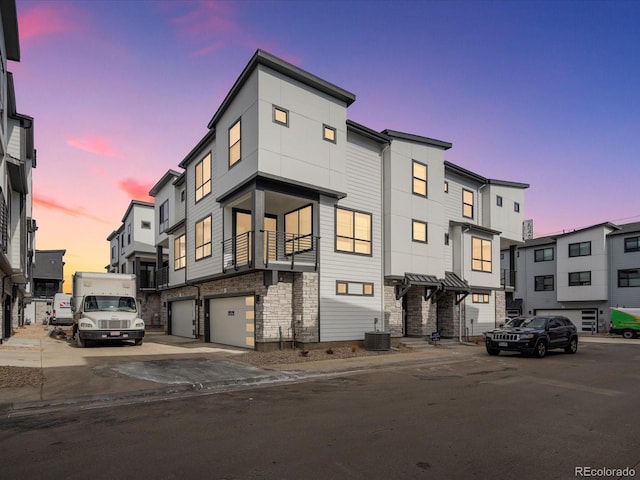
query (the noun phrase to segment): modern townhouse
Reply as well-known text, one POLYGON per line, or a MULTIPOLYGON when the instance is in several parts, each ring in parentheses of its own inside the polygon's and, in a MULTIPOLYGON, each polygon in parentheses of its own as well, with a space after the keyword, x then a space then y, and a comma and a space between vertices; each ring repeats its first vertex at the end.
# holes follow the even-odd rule
POLYGON ((0 12, 2 32, 0 38, 0 147, 2 158, 0 166, 0 269, 2 277, 2 321, 0 321, 0 340, 12 335, 12 326, 24 323, 25 306, 31 300, 30 279, 33 259, 35 252, 35 238, 36 224, 32 217, 32 169, 36 167, 36 152, 34 147, 33 118, 19 113, 16 104, 13 76, 8 70, 8 61, 20 61, 20 51, 15 1, 7 1, 0 4, 0 12))
POLYGON ((289 341, 309 343, 363 340, 365 331, 386 330, 395 337, 427 334, 436 330, 449 337, 478 334, 484 325, 495 325, 496 310, 504 317, 505 294, 500 282, 499 251, 521 243, 525 184, 487 179, 445 161, 444 154, 451 143, 391 130, 377 132, 347 119, 347 109, 355 100, 355 95, 259 49, 251 59, 209 123, 206 135, 181 162, 182 173, 170 169, 149 193, 155 198, 157 259, 168 252, 168 262, 156 265, 167 270, 158 284, 168 333, 247 348, 268 349, 289 341), (500 197, 500 206, 489 200, 500 197))
POLYGON ((32 272, 30 279, 32 296, 31 300, 25 307, 25 322, 34 323, 41 323, 49 318, 48 312, 52 312, 52 304, 55 293, 71 293, 71 285, 64 285, 64 256, 67 250, 59 249, 57 250, 35 250, 32 272))
POLYGON ((561 234, 527 240, 524 245, 518 248, 515 264, 517 269, 514 297, 518 302, 524 315, 558 314, 568 316, 581 332, 607 332, 611 307, 640 307, 640 261, 640 223, 633 223, 619 226, 608 222, 561 234))
POLYGON ((110 262, 106 269, 110 273, 128 273, 136 275, 136 285, 137 299, 140 306, 141 316, 148 326, 159 326, 160 316, 159 296, 156 290, 156 266, 159 260, 156 256, 155 233, 155 212, 153 203, 136 200, 132 200, 129 205, 123 217, 121 226, 106 238, 110 243, 110 262))

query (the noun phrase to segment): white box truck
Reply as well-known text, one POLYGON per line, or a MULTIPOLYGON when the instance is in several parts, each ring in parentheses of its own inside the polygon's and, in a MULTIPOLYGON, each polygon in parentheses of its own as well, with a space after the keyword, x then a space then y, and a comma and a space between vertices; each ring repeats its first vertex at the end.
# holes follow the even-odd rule
POLYGON ((141 345, 145 334, 145 323, 139 316, 136 299, 136 277, 132 274, 103 273, 98 272, 76 272, 73 276, 73 290, 71 303, 73 312, 73 335, 78 347, 85 347, 89 341, 112 341, 133 340, 136 345, 141 345))

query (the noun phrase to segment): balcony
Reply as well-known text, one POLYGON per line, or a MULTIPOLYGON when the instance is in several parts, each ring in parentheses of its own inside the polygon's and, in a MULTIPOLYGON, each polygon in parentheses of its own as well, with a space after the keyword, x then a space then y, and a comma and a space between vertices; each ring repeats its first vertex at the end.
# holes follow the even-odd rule
POLYGON ((169 267, 165 266, 157 269, 156 274, 156 289, 161 289, 168 288, 169 284, 169 267))
POLYGON ((302 235, 290 234, 280 231, 267 231, 261 230, 260 233, 263 239, 263 260, 254 265, 253 259, 255 255, 253 246, 255 234, 252 230, 223 241, 222 247, 223 271, 253 268, 279 270, 287 269, 300 271, 317 270, 319 259, 319 237, 311 235, 302 235))
POLYGON ((501 272, 501 280, 500 280, 502 288, 512 289, 516 289, 516 271, 512 270, 503 269, 501 272))

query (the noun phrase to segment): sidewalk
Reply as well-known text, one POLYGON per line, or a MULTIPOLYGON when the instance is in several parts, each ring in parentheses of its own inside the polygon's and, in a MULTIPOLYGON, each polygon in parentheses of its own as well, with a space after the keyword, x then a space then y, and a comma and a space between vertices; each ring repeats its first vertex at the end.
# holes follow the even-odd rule
POLYGON ((235 386, 299 380, 303 378, 336 374, 368 369, 389 367, 413 362, 462 360, 472 354, 484 351, 479 347, 462 346, 425 349, 414 353, 401 353, 383 352, 369 356, 257 367, 233 361, 233 357, 247 351, 164 334, 160 332, 147 332, 143 346, 128 344, 106 345, 89 348, 79 348, 69 340, 51 338, 43 326, 30 326, 29 336, 20 331, 0 345, 0 368, 17 367, 30 367, 29 372, 42 374, 29 384, 17 387, 7 387, 0 384, 0 415, 15 415, 25 412, 109 402, 130 401, 136 398, 161 398, 172 395, 185 394, 235 386))

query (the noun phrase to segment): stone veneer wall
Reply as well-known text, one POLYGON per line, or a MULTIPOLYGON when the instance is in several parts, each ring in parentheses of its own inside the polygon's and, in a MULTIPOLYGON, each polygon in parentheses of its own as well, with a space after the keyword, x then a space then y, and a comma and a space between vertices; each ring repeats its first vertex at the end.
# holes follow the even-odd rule
POLYGON ((385 282, 384 289, 384 311, 385 327, 392 337, 402 337, 404 333, 403 330, 402 307, 402 299, 396 299, 396 286, 390 283, 385 282))
POLYGON ((507 317, 506 306, 506 292, 503 290, 497 290, 493 293, 495 293, 495 319, 497 324, 503 323, 507 317))
MULTIPOLYGON (((280 330, 285 341, 293 340, 293 325, 296 315, 300 315, 300 324, 295 325, 297 341, 311 342, 317 341, 319 336, 318 327, 319 305, 318 290, 318 274, 314 272, 294 273, 280 271, 278 284, 265 286, 263 272, 255 272, 199 284, 200 290, 200 299, 204 301, 206 297, 221 295, 231 296, 252 293, 260 296, 255 306, 255 331, 256 343, 280 342, 280 330)), ((163 325, 167 325, 168 302, 185 298, 192 298, 198 295, 198 289, 194 286, 186 286, 163 291, 161 295, 161 313, 160 318, 163 325)), ((198 336, 203 339, 205 335, 204 306, 199 306, 198 311, 198 336)))
POLYGON ((155 292, 138 292, 136 297, 138 304, 140 307, 140 316, 144 321, 146 327, 162 327, 166 326, 166 322, 161 324, 161 312, 162 308, 161 295, 155 292))
POLYGON ((440 297, 437 303, 438 321, 440 329, 440 333, 443 338, 458 338, 460 333, 460 315, 462 315, 464 319, 465 311, 464 301, 463 300, 459 306, 455 304, 455 293, 447 293, 440 297))
POLYGON ((407 293, 407 336, 429 336, 431 332, 436 330, 436 325, 437 305, 432 303, 430 299, 426 301, 424 299, 424 288, 418 287, 411 287, 407 293))

